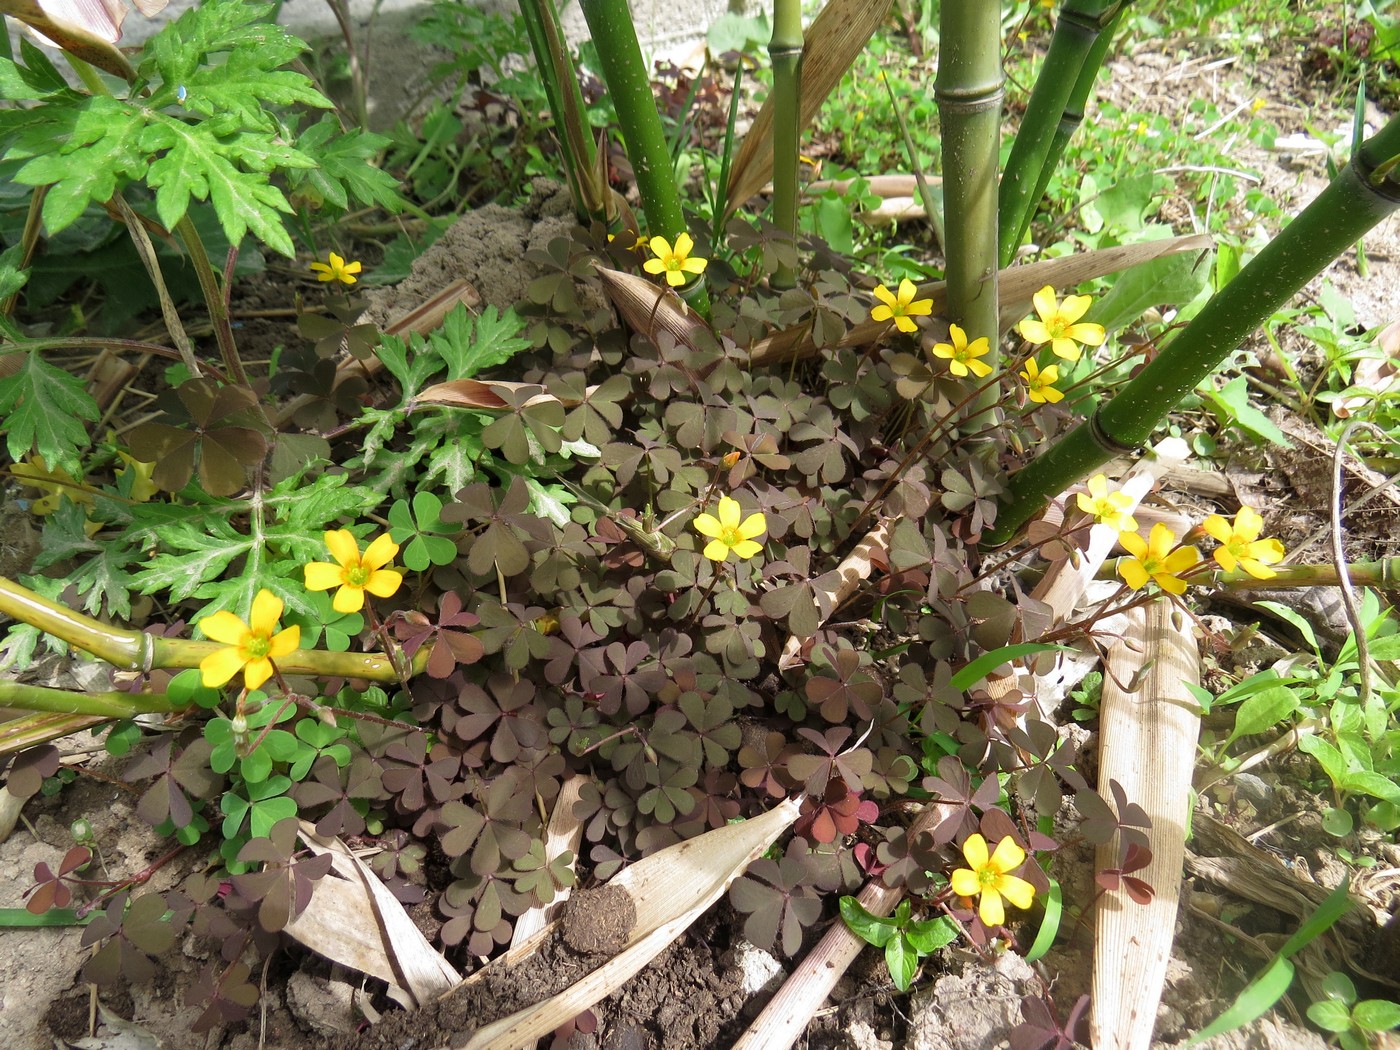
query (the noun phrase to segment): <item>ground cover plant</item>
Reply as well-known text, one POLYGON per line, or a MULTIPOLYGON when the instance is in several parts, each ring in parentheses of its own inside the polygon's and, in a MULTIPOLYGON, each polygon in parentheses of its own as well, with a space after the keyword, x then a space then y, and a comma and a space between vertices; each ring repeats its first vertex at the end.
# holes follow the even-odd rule
MULTIPOLYGON (((1065 648, 1109 649, 1096 624, 1154 608, 1189 624, 1204 596, 1241 588, 1392 579, 1393 563, 1290 564, 1261 507, 1229 505, 1166 521, 1110 463, 1175 427, 1206 457, 1282 432, 1247 396, 1264 351, 1239 345, 1255 328, 1322 347, 1316 375, 1281 362, 1272 389, 1379 464, 1393 457, 1393 334, 1355 333, 1339 299, 1285 309, 1295 291, 1400 204, 1400 123, 1355 130, 1324 194, 1272 240, 1239 235, 1237 222, 1279 216, 1264 192, 1244 196, 1191 130, 1233 120, 1238 139, 1273 143, 1267 108, 1192 105, 1178 122, 1105 103, 1100 118, 1127 130, 1109 140, 1070 132, 1118 32, 1167 33, 1152 5, 934 4, 867 51, 885 11, 864 11, 855 33, 840 2, 804 31, 796 4, 773 11, 767 108, 741 144, 719 74, 666 73, 656 89, 622 4, 585 3, 594 41, 580 79, 546 5, 528 5, 522 26, 444 5, 423 32, 479 42, 437 71, 474 97, 382 136, 362 129, 363 83, 341 111, 297 62, 304 48, 255 5, 212 0, 176 19, 130 59, 78 29, 40 21, 77 76, 74 84, 24 35, 0 58, 0 156, 13 206, 0 259, 0 424, 38 550, 0 590, 10 627, 0 706, 28 714, 0 724, 11 798, 62 790, 62 747, 91 730, 166 850, 131 871, 108 871, 90 833, 34 870, 25 911, 43 922, 86 921, 84 978, 104 987, 143 981, 187 929, 209 943, 194 1031, 246 1023, 282 935, 312 907, 335 862, 320 839, 378 846, 370 867, 404 906, 426 905, 437 945, 463 969, 503 952, 529 914, 675 846, 800 799, 790 836, 732 880, 728 899, 746 939, 796 960, 839 918, 883 953, 891 986, 909 989, 924 959, 955 940, 990 960, 1007 943, 1035 959, 1088 922, 1106 893, 1147 906, 1170 888, 1147 874, 1160 827, 1111 776, 1090 786, 1094 764, 1041 700, 1037 678, 1065 648), (355 297, 376 276, 351 233, 366 209, 419 223, 383 254, 401 268, 448 212, 547 169, 567 184, 569 219, 527 258, 535 276, 505 307, 440 300, 392 325, 372 325, 355 297), (916 41, 906 80, 834 117, 826 149, 850 162, 909 151, 943 178, 919 193, 941 236, 936 264, 840 218, 857 186, 799 208, 802 130, 850 61, 890 61, 916 41), (297 342, 254 355, 242 342, 230 297, 258 269, 298 277, 297 342), (1117 544, 1096 601, 1056 620, 1034 581, 1117 544), (109 291, 142 276, 142 305, 56 310, 82 256, 109 291), (47 656, 81 650, 116 668, 82 689, 24 678, 47 656), (1100 846, 1092 890, 1067 897, 1053 872, 1058 853, 1100 846), (525 120, 509 142, 465 117, 514 93, 525 120), (540 74, 475 89, 480 66, 507 71, 506 50, 529 51, 540 74), (1159 202, 1176 193, 1208 238, 1174 239, 1159 202), (1002 66, 1024 73, 1015 134, 1003 141, 1002 66), (1149 149, 1172 165, 1219 169, 1183 184, 1145 166, 1149 149), (548 832, 560 807, 579 824, 575 845, 559 849, 548 832), (893 894, 884 907, 855 896, 868 884, 893 894), (1016 267, 1032 241, 1049 261, 1016 267)), ((1206 763, 1217 780, 1289 745, 1314 760, 1338 854, 1397 828, 1396 624, 1381 597, 1355 598, 1347 637, 1332 645, 1286 603, 1262 606, 1302 634, 1293 659, 1232 683, 1225 668, 1192 695, 1207 716, 1206 763)), ((1348 1046, 1395 1025, 1388 992, 1300 968, 1313 1022, 1348 1046)), ((1381 95, 1394 21, 1369 6, 1345 25, 1372 25, 1367 51, 1321 34, 1334 75, 1381 95)), ((1287 940, 1231 1020, 1266 1010, 1289 986, 1296 956, 1346 912, 1343 893, 1287 940)), ((1068 1045, 1091 1015, 1041 992, 1025 997, 1016 1046, 1068 1045)), ((1250 5, 1214 3, 1195 16, 1225 30, 1247 28, 1250 5)), ((1066 707, 1091 722, 1106 702, 1087 684, 1066 707)))

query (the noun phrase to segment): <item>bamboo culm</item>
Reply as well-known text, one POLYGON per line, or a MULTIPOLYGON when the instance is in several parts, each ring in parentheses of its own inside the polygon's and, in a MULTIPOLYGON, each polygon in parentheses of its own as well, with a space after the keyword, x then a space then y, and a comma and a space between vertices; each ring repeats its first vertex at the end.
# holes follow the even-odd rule
POLYGON ((1400 207, 1400 182, 1394 165, 1400 157, 1400 117, 1395 117, 1363 146, 1324 191, 1207 303, 1180 334, 1111 400, 1011 479, 994 528, 982 541, 987 548, 1003 545, 1053 497, 1117 456, 1137 451, 1176 404, 1209 376, 1244 339, 1360 237, 1400 207))

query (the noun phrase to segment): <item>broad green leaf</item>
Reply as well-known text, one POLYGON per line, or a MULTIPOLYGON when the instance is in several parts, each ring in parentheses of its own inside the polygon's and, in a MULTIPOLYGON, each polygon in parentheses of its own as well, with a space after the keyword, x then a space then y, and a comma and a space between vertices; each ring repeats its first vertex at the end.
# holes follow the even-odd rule
POLYGON ((1298 742, 1299 750, 1311 755, 1316 759, 1333 783, 1339 785, 1348 773, 1347 765, 1340 751, 1330 743, 1313 734, 1301 735, 1298 742))
POLYGON ((1190 302, 1206 287, 1210 279, 1211 267, 1209 261, 1189 252, 1153 260, 1125 271, 1119 276, 1110 290, 1093 304, 1092 310, 1086 319, 1101 324, 1110 332, 1121 329, 1137 321, 1150 308, 1164 306, 1180 306, 1190 302))
POLYGON ((1400 1005, 1392 1001, 1371 999, 1358 1002, 1352 1012, 1352 1018, 1356 1025, 1365 1031, 1374 1032, 1386 1031, 1400 1026, 1400 1005))
POLYGON ((17 462, 33 452, 43 457, 49 468, 66 470, 75 477, 82 474, 78 459, 78 449, 89 444, 85 421, 95 422, 100 416, 97 406, 80 379, 45 362, 39 353, 29 353, 18 373, 0 380, 0 425, 7 433, 7 447, 12 461, 17 462))
POLYGON ((977 684, 998 668, 1015 660, 1041 652, 1064 649, 1064 647, 1045 643, 1018 643, 983 654, 972 661, 952 676, 949 685, 954 690, 965 691, 977 684))
POLYGON ((902 992, 909 988, 918 966, 919 955, 908 942, 904 934, 897 934, 885 945, 885 961, 895 987, 902 992))
POLYGON ((1364 793, 1400 806, 1400 785, 1378 773, 1366 771, 1348 773, 1337 786, 1349 793, 1364 793))
POLYGON ((1256 735, 1290 716, 1299 707, 1299 699, 1291 689, 1278 685, 1252 695, 1240 705, 1236 714, 1236 723, 1226 744, 1240 737, 1256 735))
POLYGON ((861 939, 877 947, 884 947, 896 933, 896 927, 890 920, 877 917, 864 908, 855 896, 844 896, 840 899, 839 908, 843 921, 861 939))
POLYGON ((1257 601, 1255 605, 1270 612, 1284 620, 1295 628, 1309 645, 1315 654, 1320 652, 1316 636, 1310 623, 1293 609, 1273 601, 1257 601))
POLYGON ((940 916, 934 919, 911 923, 904 931, 909 943, 922 957, 956 940, 959 935, 959 927, 949 916, 940 916))
POLYGON ((1268 443, 1291 449, 1292 444, 1280 428, 1261 411, 1252 404, 1246 378, 1241 375, 1224 384, 1218 391, 1208 385, 1201 387, 1199 392, 1204 401, 1215 406, 1218 412, 1223 418, 1268 443))
POLYGON ((1326 1000, 1310 1004, 1306 1012, 1308 1019, 1324 1031, 1335 1032, 1349 1031, 1352 1023, 1351 1012, 1345 1003, 1334 1000, 1326 1000))

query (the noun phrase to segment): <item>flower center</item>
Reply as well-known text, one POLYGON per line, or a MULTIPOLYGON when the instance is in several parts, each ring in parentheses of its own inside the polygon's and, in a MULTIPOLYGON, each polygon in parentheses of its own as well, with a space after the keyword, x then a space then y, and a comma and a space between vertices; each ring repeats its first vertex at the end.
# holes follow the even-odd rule
POLYGON ((244 640, 242 647, 244 653, 249 660, 259 660, 266 657, 271 647, 271 640, 267 635, 250 633, 244 640))
POLYGON ((679 256, 673 254, 667 258, 664 265, 668 271, 676 271, 681 269, 683 261, 679 256))
POLYGON ((719 538, 720 542, 729 547, 732 548, 744 541, 737 527, 734 528, 722 528, 719 538))
POLYGON ((978 879, 979 884, 984 890, 995 888, 999 879, 999 872, 989 866, 978 870, 976 874, 978 879))
POLYGON ((371 575, 370 570, 361 564, 345 569, 343 576, 345 583, 351 587, 362 588, 366 586, 371 575))

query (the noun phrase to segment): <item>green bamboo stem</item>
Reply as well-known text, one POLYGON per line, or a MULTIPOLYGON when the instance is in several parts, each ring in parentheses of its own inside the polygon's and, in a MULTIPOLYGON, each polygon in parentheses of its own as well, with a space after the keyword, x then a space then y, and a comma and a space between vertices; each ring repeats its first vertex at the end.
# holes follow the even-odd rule
POLYGON ((1054 136, 1030 198, 1031 204, 1022 215, 1020 228, 1013 232, 1003 230, 1003 246, 1009 236, 1012 257, 1024 238, 1037 204, 1044 199, 1050 180, 1059 164, 1071 139, 1083 122, 1085 109, 1108 51, 1113 42, 1130 0, 1123 0, 1109 22, 1097 36, 1092 44, 1055 130, 1054 136))
MULTIPOLYGON (((1000 6, 980 0, 944 0, 940 15, 941 46, 935 91, 941 126, 944 167, 946 279, 948 294, 948 317, 963 329, 969 342, 985 336, 991 344, 989 354, 982 359, 995 372, 1000 370, 997 264, 997 179, 1002 91, 1000 6)), ((997 404, 998 392, 989 386, 968 407, 973 415, 990 410, 997 404)))
POLYGON ((33 712, 80 715, 114 719, 127 719, 149 713, 165 713, 181 709, 163 694, 138 694, 115 691, 86 693, 0 680, 0 707, 33 712))
MULTIPOLYGON (((165 638, 130 629, 117 628, 51 601, 7 579, 0 577, 0 612, 32 625, 120 669, 138 671, 195 668, 208 655, 227 646, 215 642, 165 638)), ((388 656, 380 654, 299 649, 275 662, 283 674, 360 678, 381 682, 399 682, 399 676, 388 656)), ((411 671, 416 674, 426 665, 427 649, 416 652, 411 671)))
MULTIPOLYGON (((798 229, 798 181, 801 89, 800 80, 804 45, 800 0, 774 0, 774 27, 768 50, 773 68, 773 220, 776 226, 790 237, 795 248, 798 229)), ((780 262, 769 280, 774 289, 790 289, 797 285, 797 271, 795 267, 780 262)))
MULTIPOLYGON (((1339 586, 1339 576, 1333 563, 1324 564, 1273 566, 1275 576, 1261 580, 1240 569, 1228 572, 1222 570, 1194 573, 1187 577, 1193 587, 1225 588, 1233 590, 1265 590, 1333 586, 1339 586)), ((1353 584, 1366 587, 1394 587, 1400 579, 1400 556, 1376 561, 1348 564, 1348 572, 1353 584)), ((1124 558, 1114 558, 1105 562, 1097 574, 1098 579, 1118 580, 1117 566, 1124 558)))
POLYGON ((1400 117, 1392 118, 1380 132, 1363 143, 1339 175, 1223 289, 1217 293, 1178 336, 1110 401, 1011 479, 994 528, 983 541, 989 548, 1003 544, 1053 497, 1115 457, 1140 449, 1166 415, 1187 394, 1196 388, 1244 339, 1369 230, 1400 207, 1400 117))
MULTIPOLYGON (((647 71, 626 0, 581 0, 580 6, 597 49, 602 72, 624 136, 627 155, 632 166, 650 235, 660 235, 672 243, 686 228, 679 191, 647 71)), ((708 317, 709 303, 702 274, 677 292, 703 316, 708 317)))
POLYGON ((1000 185, 999 227, 1000 231, 1000 267, 1010 264, 1035 207, 1035 192, 1049 158, 1058 125, 1084 73, 1089 72, 1091 82, 1098 69, 1088 70, 1088 59, 1106 25, 1111 22, 1120 0, 1068 0, 1059 15, 1047 54, 1028 101, 1026 114, 1016 135, 1000 185))
POLYGON ((585 107, 578 81, 570 64, 568 52, 552 0, 521 0, 519 6, 557 133, 566 177, 579 219, 585 223, 593 219, 607 222, 610 194, 605 175, 600 181, 593 159, 592 135, 585 118, 585 107))
POLYGON ((46 713, 27 715, 0 721, 0 757, 18 753, 28 748, 53 741, 107 721, 106 717, 98 716, 53 714, 46 713))

